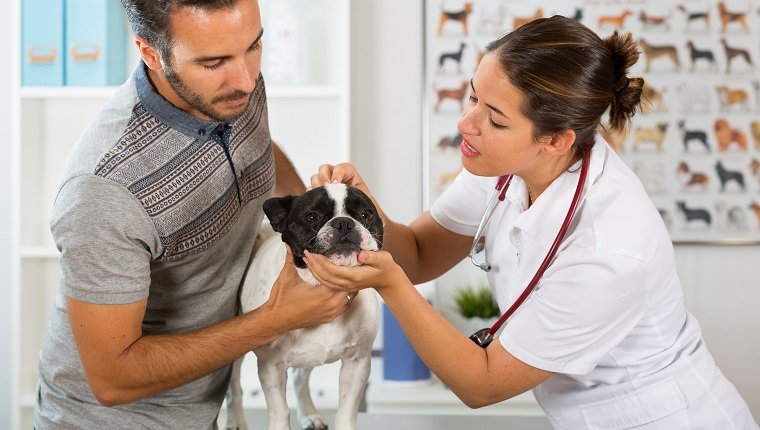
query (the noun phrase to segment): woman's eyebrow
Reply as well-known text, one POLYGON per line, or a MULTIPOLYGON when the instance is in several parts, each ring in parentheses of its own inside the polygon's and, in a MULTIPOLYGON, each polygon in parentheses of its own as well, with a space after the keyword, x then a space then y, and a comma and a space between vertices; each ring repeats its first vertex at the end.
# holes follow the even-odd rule
MULTIPOLYGON (((510 118, 499 109, 492 105, 486 103, 486 106, 490 109, 497 113, 505 118, 509 119, 510 118)), ((471 77, 470 82, 470 86, 472 90, 473 93, 477 93, 476 92, 474 88, 473 80, 471 77)))

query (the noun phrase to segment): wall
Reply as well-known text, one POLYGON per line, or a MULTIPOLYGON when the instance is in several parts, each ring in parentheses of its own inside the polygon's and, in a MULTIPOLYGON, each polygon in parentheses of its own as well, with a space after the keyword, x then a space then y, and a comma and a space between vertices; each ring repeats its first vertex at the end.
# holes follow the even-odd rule
MULTIPOLYGON (((397 221, 410 222, 422 208, 422 115, 420 98, 422 93, 423 15, 422 1, 396 0, 353 0, 352 5, 352 151, 353 161, 386 211, 397 221)), ((707 344, 722 370, 735 384, 750 405, 756 418, 760 421, 760 372, 756 369, 760 359, 760 312, 756 310, 760 302, 760 247, 678 246, 676 250, 678 269, 683 282, 687 305, 701 322, 707 344)))
MULTIPOLYGON (((14 399, 13 363, 16 343, 14 322, 17 309, 15 296, 11 287, 14 275, 11 252, 15 238, 14 225, 14 204, 15 200, 14 185, 15 154, 8 152, 14 131, 13 122, 17 117, 12 116, 13 85, 16 72, 13 67, 0 67, 0 146, 3 150, 0 159, 0 202, 3 202, 0 211, 0 428, 12 428, 13 418, 16 410, 15 406, 17 399, 14 399)), ((16 46, 17 38, 16 16, 6 3, 0 6, 0 40, 6 41, 0 45, 0 58, 10 58, 17 53, 11 46, 16 46)))

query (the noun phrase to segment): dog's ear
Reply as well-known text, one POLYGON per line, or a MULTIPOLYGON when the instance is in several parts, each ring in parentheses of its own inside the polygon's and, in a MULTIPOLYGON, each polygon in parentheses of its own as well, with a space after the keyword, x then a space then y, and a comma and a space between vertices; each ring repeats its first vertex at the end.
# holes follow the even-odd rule
POLYGON ((284 196, 286 197, 270 198, 265 201, 263 205, 263 209, 273 228, 276 232, 283 233, 286 227, 286 221, 291 210, 292 204, 296 196, 284 196))

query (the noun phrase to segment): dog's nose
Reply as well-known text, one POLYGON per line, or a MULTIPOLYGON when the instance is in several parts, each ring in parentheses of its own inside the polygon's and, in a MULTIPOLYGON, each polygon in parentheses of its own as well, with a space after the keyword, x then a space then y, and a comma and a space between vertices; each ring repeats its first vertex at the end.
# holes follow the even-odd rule
POLYGON ((339 232, 344 234, 349 232, 353 230, 354 226, 354 220, 348 217, 338 217, 330 221, 330 226, 339 232))

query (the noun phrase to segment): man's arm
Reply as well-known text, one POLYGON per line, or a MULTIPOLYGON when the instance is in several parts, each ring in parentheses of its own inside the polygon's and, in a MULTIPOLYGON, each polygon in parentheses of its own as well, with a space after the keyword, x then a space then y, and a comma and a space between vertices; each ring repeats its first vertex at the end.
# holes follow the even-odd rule
POLYGON ((123 305, 109 305, 93 304, 67 298, 69 319, 85 373, 94 395, 100 403, 109 406, 130 402, 179 386, 223 367, 252 349, 269 343, 288 330, 329 322, 348 308, 345 293, 322 286, 312 287, 299 279, 289 251, 285 266, 274 286, 267 302, 254 311, 192 332, 161 335, 143 336, 141 326, 148 300, 123 305))
POLYGON ((290 195, 300 195, 306 191, 306 186, 300 178, 294 166, 277 144, 273 143, 274 156, 275 162, 276 182, 274 192, 274 196, 279 197, 290 195))

